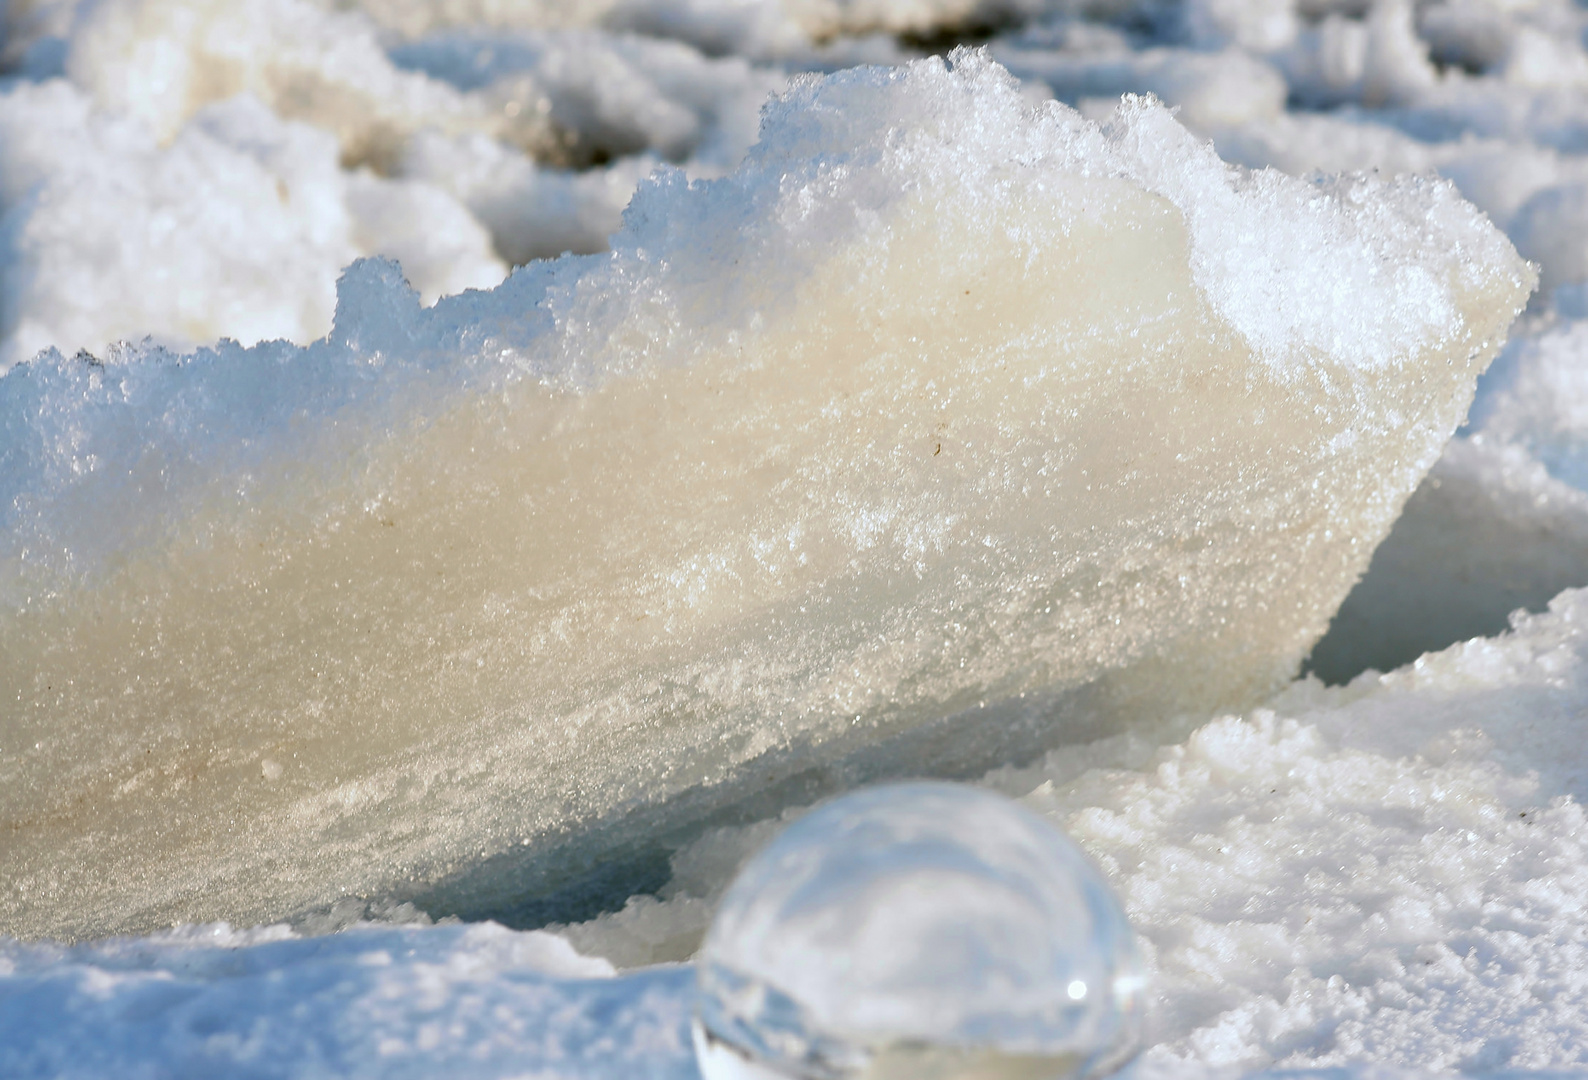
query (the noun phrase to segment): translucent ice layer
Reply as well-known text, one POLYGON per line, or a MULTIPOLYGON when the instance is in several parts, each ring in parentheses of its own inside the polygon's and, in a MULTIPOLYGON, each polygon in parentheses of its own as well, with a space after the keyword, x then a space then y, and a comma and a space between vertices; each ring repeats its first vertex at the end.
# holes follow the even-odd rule
POLYGON ((668 848, 704 826, 892 773, 972 775, 1091 729, 1254 702, 1291 675, 1456 424, 1532 277, 1505 239, 1447 184, 1426 179, 1307 181, 1228 168, 1152 101, 1129 99, 1103 128, 1054 103, 1034 107, 997 65, 966 54, 803 81, 767 111, 761 141, 736 173, 707 183, 668 173, 640 188, 609 254, 531 264, 491 293, 468 293, 424 310, 388 268, 366 262, 345 277, 333 334, 311 348, 223 346, 181 358, 134 348, 101 363, 46 357, 0 378, 1 561, 0 932, 71 937, 223 917, 252 924, 364 894, 412 900, 429 911, 533 920, 641 889, 668 848))
POLYGON ((1051 1080, 1102 1075, 1118 1067, 1138 1050, 1147 983, 1130 925, 1104 879, 1078 848, 1051 825, 1001 796, 966 786, 920 782, 876 787, 842 797, 803 817, 745 865, 724 896, 698 956, 697 1051, 706 1080, 921 1077, 936 1080, 1051 1080))

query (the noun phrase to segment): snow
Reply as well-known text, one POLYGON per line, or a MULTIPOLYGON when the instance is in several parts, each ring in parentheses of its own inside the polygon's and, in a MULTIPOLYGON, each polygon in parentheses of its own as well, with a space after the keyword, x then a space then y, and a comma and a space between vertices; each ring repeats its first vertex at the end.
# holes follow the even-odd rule
POLYGON ((882 776, 945 775, 999 790, 1064 827, 1102 867, 1145 943, 1157 1007, 1135 1077, 1507 1075, 1588 1067, 1582 904, 1588 509, 1588 13, 1564 0, 197 0, 11 0, 0 37, 0 692, 0 1074, 24 1076, 692 1076, 690 960, 736 867, 821 797, 882 776), (988 51, 921 61, 965 39, 988 51))
POLYGON ((694 1076, 688 1039, 687 968, 664 968, 619 982, 603 962, 580 957, 558 938, 539 932, 518 933, 489 924, 418 927, 356 925, 336 935, 304 938, 281 926, 238 932, 222 924, 189 927, 136 940, 120 939, 76 949, 9 943, 0 958, 6 985, 0 995, 0 1067, 8 1076, 125 1077, 220 1074, 253 1078, 321 1075, 371 1077, 620 1075, 656 1079, 694 1076))
POLYGON ((95 111, 86 95, 64 81, 20 85, 0 99, 0 137, 7 147, 0 169, 0 210, 5 216, 5 304, 0 310, 0 363, 23 361, 42 348, 105 350, 110 342, 149 336, 177 348, 228 336, 250 343, 277 338, 313 339, 330 329, 336 276, 348 262, 368 253, 402 256, 411 280, 428 298, 499 282, 507 270, 492 250, 488 232, 449 194, 435 186, 340 169, 337 140, 324 130, 283 120, 250 96, 236 97, 204 107, 165 145, 132 117, 95 111))

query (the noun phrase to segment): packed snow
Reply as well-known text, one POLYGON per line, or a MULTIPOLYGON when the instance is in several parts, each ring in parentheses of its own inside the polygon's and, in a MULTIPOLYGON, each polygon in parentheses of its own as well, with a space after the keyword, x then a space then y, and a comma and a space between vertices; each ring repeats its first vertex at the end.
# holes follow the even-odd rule
POLYGON ((0 49, 0 936, 0 1076, 695 1077, 693 958, 738 867, 822 798, 886 777, 947 776, 1003 793, 1066 830, 1099 866, 1139 934, 1152 988, 1141 1080, 1332 1068, 1338 1077, 1588 1068, 1588 750, 1588 155, 1588 9, 1549 0, 11 0, 0 49))

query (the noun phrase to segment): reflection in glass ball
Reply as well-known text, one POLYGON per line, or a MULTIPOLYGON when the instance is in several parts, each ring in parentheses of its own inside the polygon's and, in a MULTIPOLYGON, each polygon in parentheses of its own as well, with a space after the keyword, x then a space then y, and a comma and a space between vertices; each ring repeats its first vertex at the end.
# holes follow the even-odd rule
POLYGON ((795 823, 741 869, 716 914, 697 960, 696 1048, 706 1080, 1058 1080, 1099 1076, 1133 1056, 1141 1033, 1145 981, 1132 930, 1104 879, 1073 843, 1041 818, 995 793, 948 783, 908 783, 866 789, 825 804, 795 823))

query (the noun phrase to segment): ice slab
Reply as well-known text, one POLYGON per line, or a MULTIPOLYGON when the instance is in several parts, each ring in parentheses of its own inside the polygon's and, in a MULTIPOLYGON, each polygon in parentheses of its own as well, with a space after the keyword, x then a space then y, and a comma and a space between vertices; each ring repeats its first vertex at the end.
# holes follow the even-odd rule
POLYGON ((1052 102, 1037 107, 985 56, 959 51, 952 58, 801 80, 767 112, 761 141, 732 176, 694 184, 671 172, 641 187, 609 254, 533 264, 490 293, 469 293, 424 311, 389 270, 366 262, 345 277, 335 331, 311 348, 226 346, 180 358, 133 348, 96 362, 47 357, 0 378, 6 549, 0 553, 0 685, 17 688, 0 718, 1 932, 76 937, 214 919, 257 924, 357 895, 412 900, 431 911, 532 921, 647 888, 646 869, 706 824, 760 813, 877 775, 980 772, 1085 732, 1253 703, 1289 678, 1455 426, 1532 277, 1505 239, 1447 184, 1426 179, 1307 181, 1229 168, 1150 100, 1129 99, 1103 128, 1052 102))

